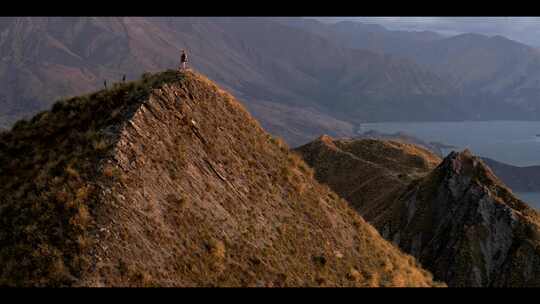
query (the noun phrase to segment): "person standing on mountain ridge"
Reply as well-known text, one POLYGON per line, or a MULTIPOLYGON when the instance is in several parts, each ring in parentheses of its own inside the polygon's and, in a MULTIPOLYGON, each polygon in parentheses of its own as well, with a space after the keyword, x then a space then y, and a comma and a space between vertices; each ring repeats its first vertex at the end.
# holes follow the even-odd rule
POLYGON ((185 50, 183 48, 181 56, 181 65, 180 70, 182 71, 186 71, 187 65, 187 55, 185 50))

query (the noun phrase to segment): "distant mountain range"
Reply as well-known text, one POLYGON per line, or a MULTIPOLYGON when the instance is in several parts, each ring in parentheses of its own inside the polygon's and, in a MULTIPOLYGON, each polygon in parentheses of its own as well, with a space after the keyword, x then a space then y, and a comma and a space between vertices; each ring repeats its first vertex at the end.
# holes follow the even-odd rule
POLYGON ((290 19, 284 18, 282 22, 320 35, 351 48, 365 49, 407 58, 423 66, 443 79, 458 92, 461 98, 454 100, 458 106, 469 114, 467 119, 538 119, 539 115, 538 97, 540 96, 540 54, 538 49, 500 36, 489 37, 485 35, 469 33, 448 37, 430 31, 414 32, 388 30, 378 25, 346 21, 328 25, 312 20, 290 19))
POLYGON ((222 85, 246 102, 247 107, 268 131, 281 136, 294 146, 304 143, 323 133, 338 137, 352 135, 356 124, 367 121, 395 121, 505 119, 538 119, 540 111, 537 100, 540 95, 540 57, 535 49, 505 38, 468 34, 448 38, 432 32, 389 31, 380 26, 349 22, 326 24, 303 18, 151 17, 10 17, 0 19, 0 127, 7 127, 18 119, 45 109, 57 98, 84 93, 119 80, 125 74, 131 80, 146 71, 153 71, 178 66, 179 49, 188 48, 191 65, 222 85))

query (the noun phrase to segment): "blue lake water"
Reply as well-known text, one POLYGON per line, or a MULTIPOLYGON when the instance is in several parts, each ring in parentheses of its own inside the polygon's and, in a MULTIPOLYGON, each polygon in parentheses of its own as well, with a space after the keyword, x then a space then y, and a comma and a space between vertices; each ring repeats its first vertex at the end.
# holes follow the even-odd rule
MULTIPOLYGON (((506 121, 491 121, 487 122, 419 122, 393 123, 376 123, 362 124, 362 132, 373 130, 385 133, 403 132, 414 136, 428 142, 435 141, 459 147, 454 150, 461 150, 468 148, 476 155, 487 157, 506 163, 518 166, 540 165, 540 135, 540 122, 506 121)), ((540 209, 540 193, 516 193, 520 198, 540 209)))

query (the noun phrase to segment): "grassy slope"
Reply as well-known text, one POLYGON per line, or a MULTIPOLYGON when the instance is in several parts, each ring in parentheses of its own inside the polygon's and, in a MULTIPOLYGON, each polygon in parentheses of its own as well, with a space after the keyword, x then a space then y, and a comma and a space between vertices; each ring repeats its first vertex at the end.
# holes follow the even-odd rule
POLYGON ((433 284, 429 274, 415 265, 415 261, 381 238, 378 233, 331 191, 314 180, 310 169, 280 141, 274 139, 262 130, 237 101, 200 75, 187 72, 185 79, 172 70, 108 90, 62 102, 28 122, 21 122, 0 137, 0 266, 0 285, 150 286, 245 286, 429 286, 433 284))
POLYGON ((369 221, 380 215, 389 207, 384 203, 392 200, 390 196, 405 188, 408 183, 417 178, 426 174, 440 162, 440 158, 427 150, 411 144, 388 140, 363 139, 359 140, 335 140, 328 136, 323 136, 318 140, 297 149, 309 165, 314 168, 317 179, 321 182, 327 184, 344 198, 369 221))
POLYGON ((89 262, 79 259, 82 252, 90 246, 89 230, 93 222, 92 213, 98 203, 95 191, 98 181, 108 181, 110 173, 99 165, 99 161, 107 156, 114 140, 112 135, 139 102, 147 98, 151 88, 159 86, 165 81, 175 80, 178 76, 174 71, 146 78, 138 82, 116 85, 112 89, 57 102, 50 111, 42 112, 30 120, 17 122, 11 130, 0 134, 0 265, 0 283, 10 285, 68 284, 89 262))

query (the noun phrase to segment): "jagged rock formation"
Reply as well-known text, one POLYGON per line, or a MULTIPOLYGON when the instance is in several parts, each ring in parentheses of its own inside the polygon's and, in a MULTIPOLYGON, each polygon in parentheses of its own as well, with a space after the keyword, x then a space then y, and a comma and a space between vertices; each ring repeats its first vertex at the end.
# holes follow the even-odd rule
MULTIPOLYGON (((422 177, 400 183, 398 178, 390 178, 391 174, 381 169, 377 170, 364 166, 351 165, 353 157, 345 151, 328 152, 328 145, 322 145, 323 141, 319 141, 300 149, 309 165, 314 166, 317 178, 330 186, 339 194, 351 201, 364 218, 374 225, 385 238, 392 241, 406 252, 418 258, 423 266, 433 272, 436 279, 446 282, 450 286, 540 286, 540 214, 515 197, 512 193, 479 158, 475 157, 468 151, 451 154, 431 172, 426 166, 422 177), (342 186, 348 182, 350 187, 359 187, 361 191, 349 192, 342 186), (372 182, 381 175, 386 175, 385 184, 372 182), (350 175, 356 179, 339 180, 350 175), (357 204, 358 200, 365 200, 364 204, 357 204), (340 169, 328 171, 328 167, 340 169)), ((380 167, 389 161, 370 157, 380 167)), ((367 162, 359 154, 355 154, 355 163, 367 162)), ((373 156, 384 155, 388 153, 371 149, 373 156)), ((364 139, 356 144, 368 146, 364 139)), ((380 141, 379 146, 385 147, 384 142, 380 141)))
POLYGON ((451 286, 540 286, 540 214, 518 199, 511 192, 479 158, 472 156, 468 150, 461 153, 452 153, 428 176, 411 184, 395 203, 395 208, 385 216, 377 218, 374 223, 385 237, 392 240, 404 250, 417 257, 425 267, 431 270, 436 277, 446 282, 451 286))
POLYGON ((268 135, 234 98, 199 74, 168 72, 145 77, 142 81, 115 86, 111 89, 57 103, 50 111, 41 113, 30 121, 19 121, 13 129, 0 134, 0 285, 16 286, 441 286, 432 281, 429 273, 417 266, 415 260, 385 240, 332 191, 316 182, 309 167, 284 144, 268 135))

